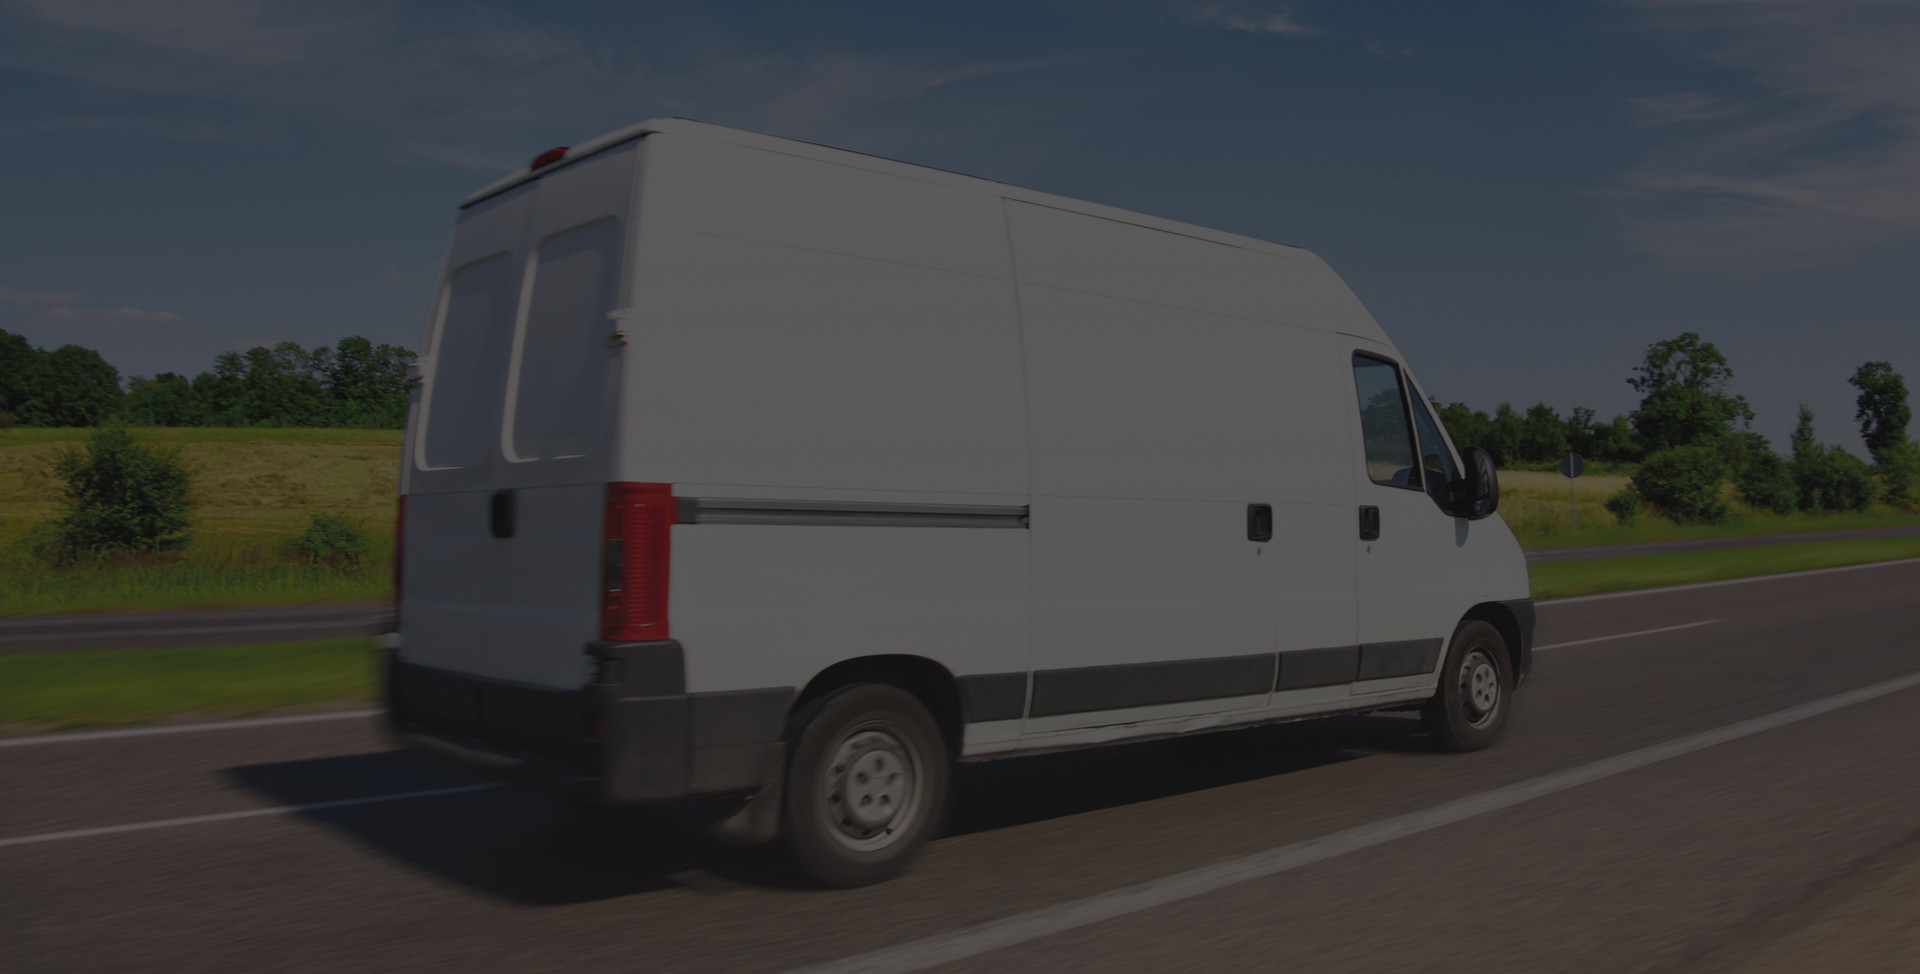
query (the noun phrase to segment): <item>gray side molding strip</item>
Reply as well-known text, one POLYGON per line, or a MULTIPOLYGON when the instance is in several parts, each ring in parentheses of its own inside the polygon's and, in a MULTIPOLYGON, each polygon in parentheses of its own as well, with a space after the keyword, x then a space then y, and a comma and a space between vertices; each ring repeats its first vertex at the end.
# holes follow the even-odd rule
POLYGON ((676 522, 683 524, 731 524, 998 528, 1025 529, 1028 525, 1028 506, 927 504, 679 497, 676 522))

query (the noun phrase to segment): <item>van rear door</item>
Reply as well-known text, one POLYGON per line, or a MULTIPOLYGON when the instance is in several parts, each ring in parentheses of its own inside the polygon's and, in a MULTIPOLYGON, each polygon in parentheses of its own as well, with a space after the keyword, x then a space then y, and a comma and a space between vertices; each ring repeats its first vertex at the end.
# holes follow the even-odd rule
POLYGON ((626 299, 630 213, 640 154, 638 140, 590 156, 465 208, 456 230, 421 368, 422 403, 410 441, 400 626, 409 663, 539 686, 576 689, 589 678, 584 644, 599 636, 603 500, 611 459, 621 346, 613 334, 626 299))

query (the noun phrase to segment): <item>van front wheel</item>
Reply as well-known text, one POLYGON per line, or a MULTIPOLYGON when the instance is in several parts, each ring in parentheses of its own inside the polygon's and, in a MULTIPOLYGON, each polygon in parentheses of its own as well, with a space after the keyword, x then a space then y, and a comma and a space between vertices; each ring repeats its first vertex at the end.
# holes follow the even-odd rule
POLYGON ((1421 711, 1426 727, 1446 750, 1461 752, 1483 749, 1494 743, 1504 728, 1510 712, 1513 683, 1505 640, 1493 625, 1478 620, 1466 623, 1456 631, 1442 669, 1438 691, 1421 711))
POLYGON ((786 788, 787 843, 798 865, 812 878, 829 886, 854 887, 882 881, 902 872, 939 825, 947 795, 948 765, 943 739, 930 713, 916 698, 892 685, 862 684, 841 689, 809 704, 794 719, 791 740, 795 742, 786 788))

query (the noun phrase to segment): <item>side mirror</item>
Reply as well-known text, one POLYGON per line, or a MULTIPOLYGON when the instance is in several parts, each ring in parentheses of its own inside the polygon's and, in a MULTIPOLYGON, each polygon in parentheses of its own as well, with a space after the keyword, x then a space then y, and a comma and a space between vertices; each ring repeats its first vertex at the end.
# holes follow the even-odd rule
POLYGON ((1466 474, 1452 485, 1453 516, 1477 520, 1490 516, 1498 509, 1499 487, 1496 467, 1491 455, 1484 448, 1472 447, 1465 451, 1466 474))

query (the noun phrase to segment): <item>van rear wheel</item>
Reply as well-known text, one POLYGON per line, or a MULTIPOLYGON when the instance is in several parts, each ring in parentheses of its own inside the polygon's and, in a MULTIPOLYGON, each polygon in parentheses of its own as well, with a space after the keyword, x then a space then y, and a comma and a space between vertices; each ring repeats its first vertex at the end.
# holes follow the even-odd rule
POLYGON ((896 687, 862 683, 836 691, 808 705, 794 718, 790 740, 795 742, 785 790, 787 845, 804 873, 827 886, 854 887, 878 882, 900 874, 938 827, 945 805, 949 768, 944 741, 930 713, 915 697, 896 687))
POLYGON ((1441 674, 1438 692, 1421 710, 1424 724, 1446 750, 1461 752, 1480 750, 1493 744, 1503 731, 1509 716, 1513 684, 1507 647, 1499 631, 1487 622, 1475 620, 1462 625, 1454 634, 1441 674))

